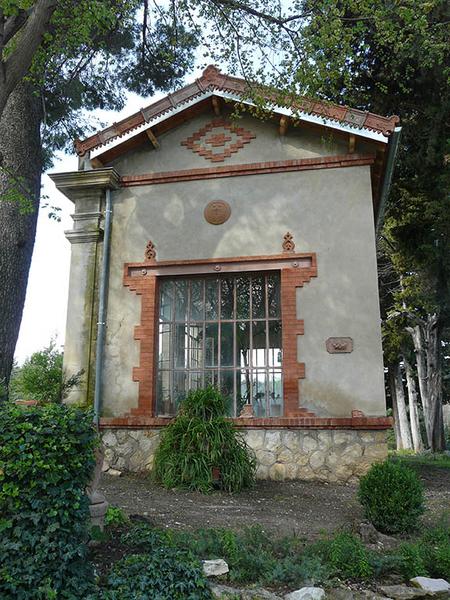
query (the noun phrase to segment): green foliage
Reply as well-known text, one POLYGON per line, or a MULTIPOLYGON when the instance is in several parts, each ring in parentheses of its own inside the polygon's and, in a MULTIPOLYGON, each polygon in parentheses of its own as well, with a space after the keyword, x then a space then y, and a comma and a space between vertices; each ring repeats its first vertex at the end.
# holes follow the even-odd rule
POLYGON ((105 515, 105 527, 116 527, 124 525, 129 521, 128 517, 120 507, 117 507, 109 505, 105 515))
POLYGON ((424 532, 420 537, 413 542, 403 542, 395 551, 385 554, 371 554, 370 561, 376 576, 390 575, 394 573, 399 574, 407 580, 416 576, 428 576, 448 579, 450 575, 450 526, 448 522, 443 521, 440 525, 424 532))
POLYGON ((329 575, 347 579, 366 579, 373 574, 373 569, 370 562, 368 553, 360 539, 347 532, 339 532, 330 539, 318 542, 313 548, 322 558, 328 569, 329 575))
POLYGON ((98 439, 92 425, 92 415, 63 405, 51 405, 23 410, 10 403, 4 403, 0 408, 0 529, 2 542, 0 546, 0 598, 13 600, 49 598, 85 598, 93 585, 93 567, 86 561, 89 524, 88 498, 84 492, 95 464, 94 451, 98 439))
POLYGON ((358 497, 364 509, 365 515, 378 530, 387 533, 398 533, 410 531, 417 527, 419 518, 425 510, 425 503, 423 486, 415 472, 399 462, 386 461, 382 463, 373 465, 366 475, 360 479, 358 497))
POLYGON ((22 366, 14 369, 10 383, 10 394, 13 399, 35 400, 40 404, 61 402, 72 388, 80 383, 83 372, 79 372, 69 377, 63 370, 63 353, 56 349, 56 343, 52 339, 49 346, 40 351, 33 353, 31 357, 26 360, 22 366))
POLYGON ((151 600, 212 600, 212 595, 207 581, 203 573, 200 562, 187 553, 168 547, 160 547, 155 549, 149 554, 131 555, 117 562, 107 577, 106 586, 107 590, 102 597, 106 600, 121 600, 128 599, 151 600))
POLYGON ((408 580, 417 576, 428 576, 428 572, 423 557, 423 549, 419 543, 402 543, 399 548, 399 553, 401 560, 401 566, 400 570, 403 576, 408 580))
POLYGON ((216 486, 228 492, 236 492, 253 484, 256 465, 255 460, 241 435, 234 430, 232 423, 225 418, 226 407, 224 399, 216 389, 210 387, 204 390, 191 391, 181 405, 178 416, 162 433, 160 445, 155 455, 154 472, 155 479, 168 488, 185 488, 208 493, 216 486), (220 474, 219 480, 215 482, 213 469, 218 469, 220 474))
POLYGON ((427 569, 431 577, 436 577, 450 580, 450 517, 448 514, 438 526, 425 532, 421 537, 420 544, 423 553, 422 555, 427 569))

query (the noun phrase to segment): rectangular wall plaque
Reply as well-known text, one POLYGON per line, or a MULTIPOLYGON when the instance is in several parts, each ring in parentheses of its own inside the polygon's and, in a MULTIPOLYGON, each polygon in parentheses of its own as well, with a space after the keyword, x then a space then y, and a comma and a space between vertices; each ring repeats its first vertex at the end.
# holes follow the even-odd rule
POLYGON ((326 340, 326 348, 329 353, 351 353, 353 350, 353 342, 352 338, 348 337, 331 337, 326 340))

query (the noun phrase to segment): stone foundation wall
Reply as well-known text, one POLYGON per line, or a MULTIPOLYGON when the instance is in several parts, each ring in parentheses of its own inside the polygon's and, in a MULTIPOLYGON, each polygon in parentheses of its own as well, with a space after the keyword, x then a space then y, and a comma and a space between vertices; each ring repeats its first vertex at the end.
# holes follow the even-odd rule
MULTIPOLYGON (((372 463, 384 460, 387 456, 386 431, 334 430, 276 430, 250 429, 241 432, 255 453, 257 460, 257 479, 283 480, 290 479, 315 480, 333 482, 344 482, 353 481, 366 472, 372 463)), ((103 441, 105 448, 105 462, 112 468, 131 471, 148 471, 152 468, 155 451, 159 442, 160 429, 148 430, 111 429, 103 431, 103 441)))

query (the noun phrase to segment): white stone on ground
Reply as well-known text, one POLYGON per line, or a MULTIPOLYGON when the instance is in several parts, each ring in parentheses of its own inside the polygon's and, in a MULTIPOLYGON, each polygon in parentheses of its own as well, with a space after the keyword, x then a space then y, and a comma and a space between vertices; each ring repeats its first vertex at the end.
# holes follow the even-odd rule
POLYGON ((117 477, 122 475, 122 472, 119 470, 111 468, 110 467, 106 474, 113 476, 117 476, 117 477))
POLYGON ((285 600, 321 600, 325 598, 325 592, 322 588, 314 587, 305 587, 298 590, 294 591, 290 593, 285 596, 285 600))
POLYGON ((429 594, 423 590, 419 589, 405 585, 401 584, 402 585, 396 585, 380 586, 381 591, 388 597, 394 600, 412 600, 416 598, 423 598, 429 594))
POLYGON ((223 575, 229 572, 229 568, 227 563, 222 559, 218 559, 214 560, 203 560, 203 569, 204 573, 207 577, 223 575))
POLYGON ((424 577, 419 576, 411 579, 410 582, 417 587, 430 593, 439 593, 450 592, 450 583, 443 579, 435 579, 424 577))

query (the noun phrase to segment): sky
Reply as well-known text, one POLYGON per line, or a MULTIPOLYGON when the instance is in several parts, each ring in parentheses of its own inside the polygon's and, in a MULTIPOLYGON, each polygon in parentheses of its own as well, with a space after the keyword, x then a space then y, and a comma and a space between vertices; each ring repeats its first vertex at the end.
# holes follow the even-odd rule
MULTIPOLYGON (((54 339, 59 347, 64 345, 70 265, 70 242, 65 238, 64 231, 72 229, 73 223, 71 216, 74 204, 58 191, 48 175, 44 174, 42 181, 42 194, 49 196, 47 201, 50 206, 60 206, 61 223, 49 218, 47 209, 41 208, 39 213, 36 238, 28 283, 26 299, 20 331, 15 353, 15 359, 20 364, 34 352, 43 349, 54 339)), ((123 118, 163 96, 161 92, 149 99, 130 93, 127 97, 126 106, 120 112, 100 110, 93 112, 93 118, 100 119, 103 123, 110 124, 123 118)), ((55 158, 54 164, 48 172, 62 172, 78 170, 78 160, 75 154, 69 155, 59 152, 55 158)), ((199 75, 193 73, 187 78, 192 79, 199 75)))

